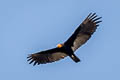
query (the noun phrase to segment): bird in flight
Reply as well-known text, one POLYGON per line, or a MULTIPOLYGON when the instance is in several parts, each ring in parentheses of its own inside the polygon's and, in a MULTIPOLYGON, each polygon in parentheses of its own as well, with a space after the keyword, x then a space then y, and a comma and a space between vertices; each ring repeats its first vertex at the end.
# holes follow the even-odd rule
POLYGON ((85 19, 78 27, 75 31, 70 37, 68 40, 61 44, 58 44, 57 47, 52 49, 46 50, 32 54, 31 54, 26 58, 28 58, 27 62, 28 60, 30 65, 32 62, 34 66, 35 65, 50 63, 57 61, 64 58, 68 56, 75 62, 76 62, 76 63, 80 61, 80 60, 74 53, 80 46, 87 42, 87 40, 89 40, 91 36, 96 30, 99 25, 98 23, 103 22, 99 19, 101 19, 101 17, 99 17, 95 14, 97 13, 90 13, 85 19))

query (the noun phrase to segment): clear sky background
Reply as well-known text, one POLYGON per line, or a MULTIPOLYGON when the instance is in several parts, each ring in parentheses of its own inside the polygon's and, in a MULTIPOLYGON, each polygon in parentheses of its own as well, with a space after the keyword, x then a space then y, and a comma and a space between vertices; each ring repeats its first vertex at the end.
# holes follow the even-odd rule
POLYGON ((0 80, 120 80, 120 0, 0 0, 0 80), (58 43, 62 43, 67 40, 74 31, 78 26, 86 17, 90 12, 96 12, 97 14, 98 15, 103 17, 102 22, 97 30, 90 40, 84 45, 76 51, 76 54, 81 60, 82 61, 76 64, 68 57, 55 63, 36 66, 31 66, 33 65, 28 64, 26 57, 31 53, 37 52, 43 50, 54 48, 58 43))

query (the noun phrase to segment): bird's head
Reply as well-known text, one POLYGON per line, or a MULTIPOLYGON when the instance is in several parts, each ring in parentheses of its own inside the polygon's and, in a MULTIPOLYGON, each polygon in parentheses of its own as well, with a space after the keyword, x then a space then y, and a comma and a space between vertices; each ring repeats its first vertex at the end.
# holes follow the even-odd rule
POLYGON ((58 44, 57 47, 59 48, 63 47, 63 44, 58 44))

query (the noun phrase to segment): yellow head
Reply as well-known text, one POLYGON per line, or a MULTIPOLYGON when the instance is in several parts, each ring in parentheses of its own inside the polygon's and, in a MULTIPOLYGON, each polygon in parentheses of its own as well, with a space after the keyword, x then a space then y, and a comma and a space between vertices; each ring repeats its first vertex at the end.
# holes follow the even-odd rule
POLYGON ((63 47, 63 44, 58 44, 57 47, 59 48, 63 47))

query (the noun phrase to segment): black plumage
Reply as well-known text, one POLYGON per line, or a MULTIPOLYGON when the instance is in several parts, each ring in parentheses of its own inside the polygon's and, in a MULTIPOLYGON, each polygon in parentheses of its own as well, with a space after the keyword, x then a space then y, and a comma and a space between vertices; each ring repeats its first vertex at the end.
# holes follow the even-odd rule
POLYGON ((87 41, 96 30, 99 25, 98 23, 102 22, 100 21, 101 17, 97 17, 96 13, 90 13, 87 17, 79 26, 72 35, 69 39, 62 44, 59 44, 58 47, 48 50, 43 51, 29 55, 27 58, 28 58, 28 62, 29 60, 31 65, 31 63, 35 63, 32 65, 50 63, 56 61, 57 61, 66 57, 69 56, 73 61, 77 62, 81 61, 80 60, 74 53, 77 49, 87 41))

